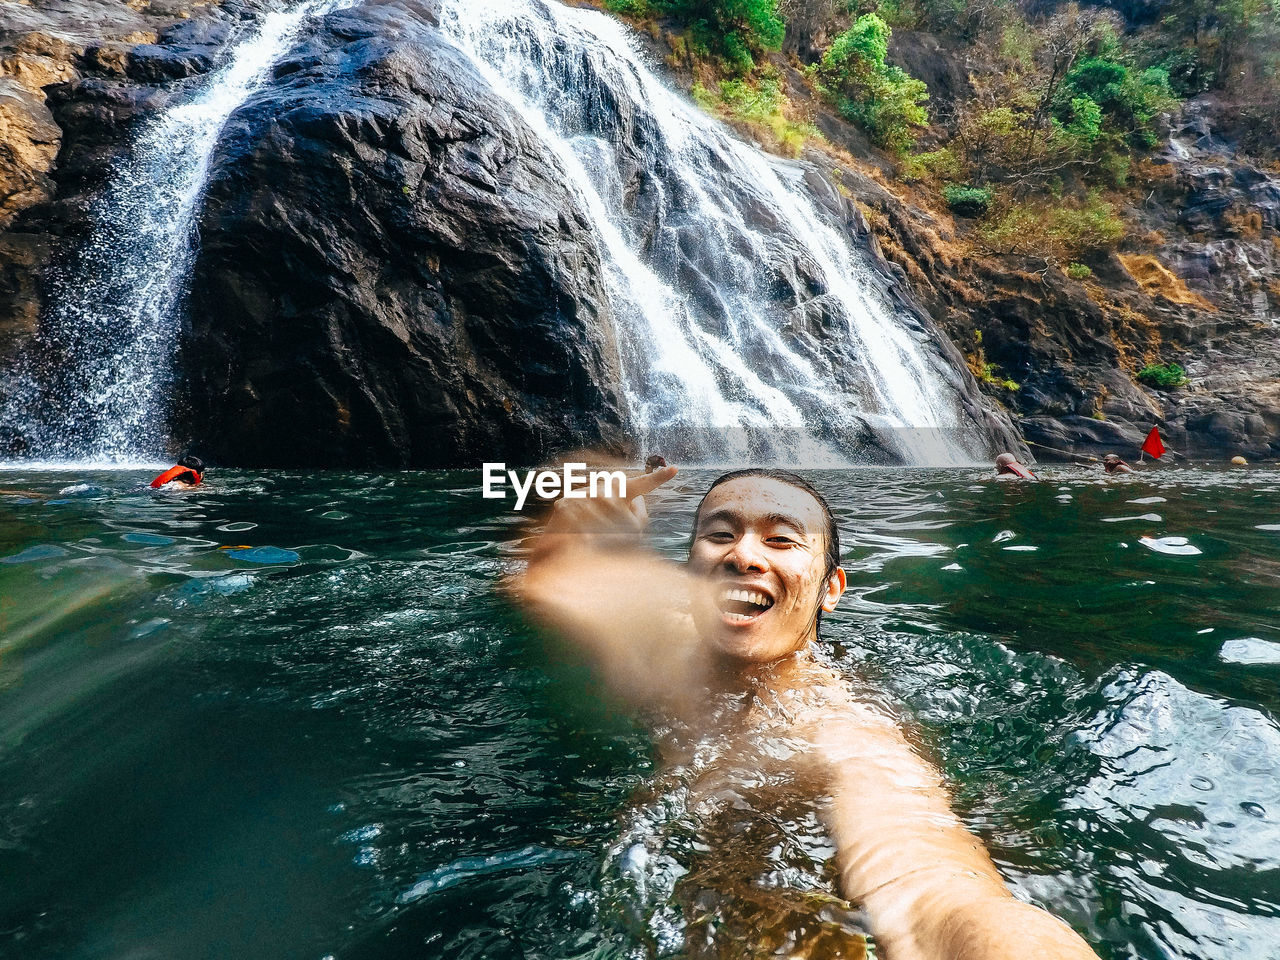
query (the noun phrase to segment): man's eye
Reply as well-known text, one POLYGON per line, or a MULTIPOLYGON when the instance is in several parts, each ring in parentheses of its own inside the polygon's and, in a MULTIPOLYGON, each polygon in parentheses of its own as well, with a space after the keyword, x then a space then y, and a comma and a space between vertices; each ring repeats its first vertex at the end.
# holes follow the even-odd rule
POLYGON ((768 538, 767 542, 774 545, 786 546, 795 545, 796 541, 788 537, 779 535, 776 535, 768 538))
POLYGON ((734 535, 726 531, 716 531, 705 534, 705 538, 713 542, 722 543, 731 541, 734 535))

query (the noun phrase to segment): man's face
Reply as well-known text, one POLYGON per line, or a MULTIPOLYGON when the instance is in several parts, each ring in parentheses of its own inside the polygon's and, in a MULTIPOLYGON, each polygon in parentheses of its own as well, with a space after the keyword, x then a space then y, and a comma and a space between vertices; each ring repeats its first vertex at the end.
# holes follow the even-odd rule
POLYGON ((826 531, 822 508, 809 493, 778 480, 744 476, 712 489, 702 506, 689 557, 689 571, 710 581, 713 589, 694 600, 694 620, 700 635, 723 654, 750 661, 769 662, 797 651, 816 637, 817 609, 833 610, 846 585, 843 570, 825 578, 826 531))

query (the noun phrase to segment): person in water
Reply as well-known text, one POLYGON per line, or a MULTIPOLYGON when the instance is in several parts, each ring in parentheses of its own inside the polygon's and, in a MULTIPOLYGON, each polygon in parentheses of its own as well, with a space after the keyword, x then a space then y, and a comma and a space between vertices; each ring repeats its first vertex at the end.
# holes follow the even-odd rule
POLYGON ((997 476, 1014 476, 1021 479, 1037 479, 1030 469, 1021 463, 1011 454, 1006 452, 998 455, 995 461, 995 465, 997 476))
POLYGON ((755 468, 725 474, 713 483, 696 510, 687 564, 683 569, 661 559, 642 544, 643 497, 677 475, 669 465, 628 481, 626 498, 562 499, 554 505, 548 522, 532 539, 528 567, 515 584, 518 597, 534 620, 575 643, 592 658, 615 692, 701 733, 703 776, 690 787, 689 809, 738 805, 729 797, 787 779, 817 803, 837 850, 838 881, 845 897, 865 910, 881 956, 893 960, 1097 960, 1089 947, 1065 922, 1013 897, 985 849, 952 813, 940 773, 914 750, 892 718, 855 695, 847 679, 823 662, 816 643, 822 613, 835 610, 846 587, 836 523, 823 496, 799 475, 755 468))
POLYGON ((1105 471, 1108 475, 1115 474, 1125 474, 1134 472, 1133 468, 1114 453, 1109 453, 1103 457, 1102 463, 1105 471))
POLYGON ((187 456, 179 460, 177 464, 160 474, 151 481, 150 488, 157 489, 171 482, 182 487, 193 487, 201 485, 206 468, 204 463, 199 457, 187 456))
POLYGON ((656 454, 652 454, 645 459, 645 470, 646 474, 667 466, 667 462, 663 456, 656 454))

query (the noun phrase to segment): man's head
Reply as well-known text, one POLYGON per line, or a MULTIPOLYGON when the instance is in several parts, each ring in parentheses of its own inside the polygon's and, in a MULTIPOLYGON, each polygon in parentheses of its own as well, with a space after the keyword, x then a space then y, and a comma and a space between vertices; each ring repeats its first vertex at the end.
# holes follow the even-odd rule
POLYGON ((645 470, 647 474, 653 471, 667 466, 667 462, 663 456, 656 454, 652 454, 645 459, 645 470))
POLYGON ((726 474, 715 481, 697 508, 689 557, 689 571, 711 581, 713 589, 695 605, 694 618, 700 635, 722 653, 744 660, 767 662, 789 655, 816 638, 820 612, 834 610, 846 586, 845 574, 839 565, 839 534, 828 503, 814 487, 797 475, 780 470, 751 469, 726 474))
POLYGON ((1117 454, 1111 453, 1104 456, 1103 461, 1104 469, 1109 473, 1114 471, 1119 467, 1125 463, 1117 454))
POLYGON ((199 474, 205 473, 205 464, 200 458, 193 456, 185 456, 178 461, 178 465, 192 470, 199 474))
POLYGON ((1018 461, 1012 454, 1006 452, 998 455, 995 461, 996 475, 1010 475, 1025 479, 1036 479, 1030 470, 1018 461))

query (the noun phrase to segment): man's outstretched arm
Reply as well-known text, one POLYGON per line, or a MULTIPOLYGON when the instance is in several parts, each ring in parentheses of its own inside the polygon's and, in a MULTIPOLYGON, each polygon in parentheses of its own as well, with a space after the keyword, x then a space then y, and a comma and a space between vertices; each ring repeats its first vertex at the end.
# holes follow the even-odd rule
POLYGON ((887 960, 1096 960, 1096 955, 1068 925, 1038 908, 1015 899, 996 870, 981 841, 967 831, 952 812, 939 773, 910 747, 893 721, 861 705, 849 702, 844 710, 816 721, 810 735, 831 784, 829 827, 837 843, 844 896, 863 905, 887 960))
POLYGON ((702 666, 693 626, 686 610, 690 595, 699 587, 682 569, 645 547, 641 536, 646 516, 642 497, 677 474, 672 466, 627 481, 628 497, 558 500, 545 526, 531 537, 529 564, 513 585, 519 601, 533 619, 568 640, 589 657, 613 691, 638 704, 658 702, 679 709, 683 699, 694 693, 702 666))

